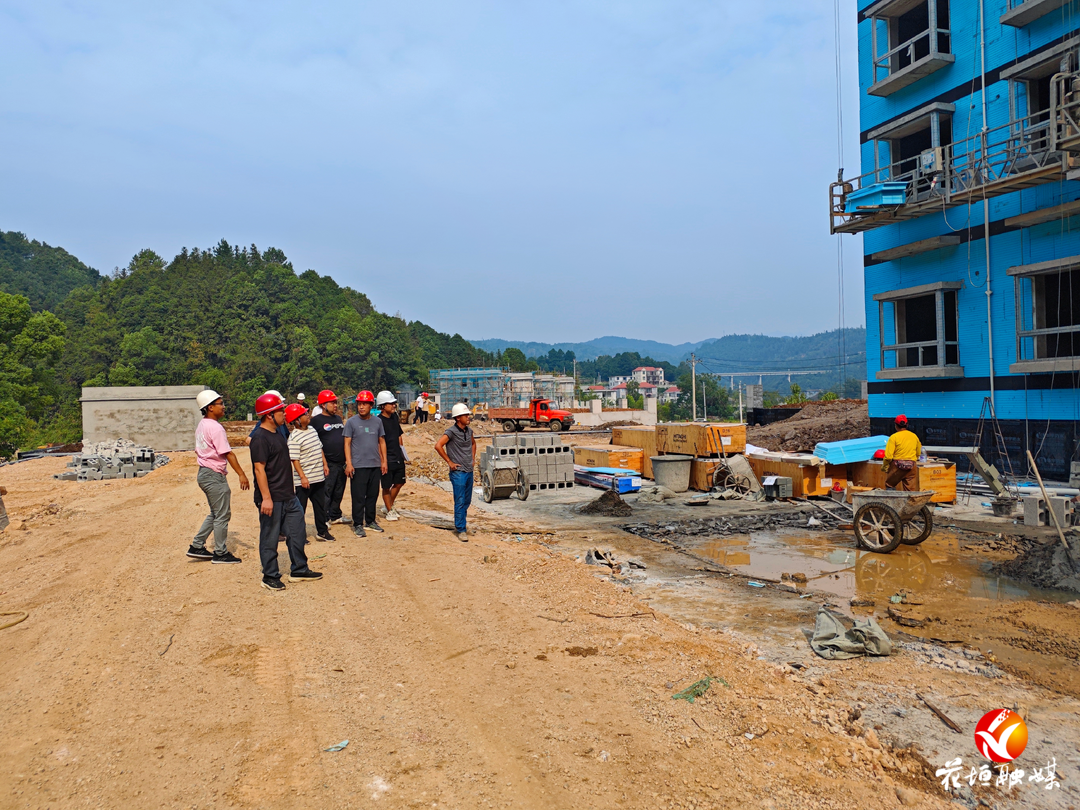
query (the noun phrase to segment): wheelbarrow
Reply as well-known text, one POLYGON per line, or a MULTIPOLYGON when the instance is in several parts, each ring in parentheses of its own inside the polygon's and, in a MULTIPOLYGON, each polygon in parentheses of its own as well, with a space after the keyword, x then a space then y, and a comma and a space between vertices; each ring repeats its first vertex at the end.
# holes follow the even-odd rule
POLYGON ((506 461, 500 460, 494 462, 486 469, 481 472, 481 484, 483 500, 487 503, 491 503, 494 499, 506 499, 516 492, 520 500, 526 500, 530 490, 527 476, 518 466, 516 461, 506 461))
POLYGON ((901 543, 917 546, 930 536, 933 526, 933 514, 929 504, 934 491, 921 491, 913 492, 881 489, 853 494, 854 518, 854 532, 859 546, 868 551, 880 553, 890 553, 901 543))

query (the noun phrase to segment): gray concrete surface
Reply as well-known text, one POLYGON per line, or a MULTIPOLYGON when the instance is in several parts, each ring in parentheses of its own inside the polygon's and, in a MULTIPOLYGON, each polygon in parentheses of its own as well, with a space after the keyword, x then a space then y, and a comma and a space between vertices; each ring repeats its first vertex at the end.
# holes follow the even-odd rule
POLYGON ((123 439, 151 447, 158 451, 194 450, 194 430, 201 415, 194 399, 205 385, 179 386, 83 387, 81 397, 84 444, 123 439))

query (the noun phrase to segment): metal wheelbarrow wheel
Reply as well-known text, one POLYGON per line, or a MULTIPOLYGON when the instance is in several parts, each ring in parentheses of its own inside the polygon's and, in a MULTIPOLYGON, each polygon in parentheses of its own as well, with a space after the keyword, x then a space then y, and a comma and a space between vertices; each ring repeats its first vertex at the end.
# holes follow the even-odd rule
POLYGON ((854 531, 858 544, 865 550, 877 553, 889 553, 897 547, 904 535, 904 526, 897 511, 884 503, 874 502, 862 505, 854 515, 854 531))
POLYGON ((901 542, 907 545, 918 545, 930 537, 933 529, 933 513, 929 506, 923 505, 915 515, 904 524, 904 531, 901 542))
POLYGON ((494 499, 494 489, 490 473, 483 473, 481 477, 482 496, 485 503, 491 503, 494 499))
POLYGON ((523 501, 527 499, 529 494, 530 489, 527 476, 524 471, 519 469, 518 473, 517 492, 519 500, 523 501))

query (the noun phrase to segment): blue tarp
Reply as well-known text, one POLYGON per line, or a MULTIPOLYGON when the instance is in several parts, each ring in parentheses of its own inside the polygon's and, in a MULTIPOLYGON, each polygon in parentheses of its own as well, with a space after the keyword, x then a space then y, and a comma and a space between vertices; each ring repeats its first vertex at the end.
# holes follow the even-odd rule
POLYGON ((815 446, 814 455, 829 464, 838 465, 872 460, 876 451, 885 449, 888 440, 887 436, 872 436, 872 437, 834 442, 819 443, 815 446))

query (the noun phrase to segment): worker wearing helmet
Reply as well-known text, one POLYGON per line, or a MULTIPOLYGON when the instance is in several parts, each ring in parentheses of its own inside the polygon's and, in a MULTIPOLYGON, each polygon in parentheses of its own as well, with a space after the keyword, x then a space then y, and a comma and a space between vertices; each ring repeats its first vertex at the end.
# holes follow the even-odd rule
POLYGON ((357 537, 366 537, 366 528, 378 532, 384 531, 376 522, 376 513, 380 480, 382 475, 388 472, 385 433, 382 420, 370 414, 375 401, 371 391, 365 390, 358 393, 356 399, 357 414, 349 418, 344 427, 344 443, 346 462, 346 475, 351 479, 350 486, 354 532, 357 537))
POLYGON ((220 423, 224 416, 223 398, 215 391, 207 389, 196 395, 196 403, 203 416, 196 427, 195 444, 198 469, 197 482, 207 498, 210 511, 186 552, 187 556, 199 560, 209 560, 217 564, 240 563, 241 559, 230 553, 227 548, 228 525, 231 518, 231 490, 227 478, 227 470, 230 465, 239 477, 241 490, 249 490, 250 484, 229 443, 225 430, 220 423), (214 536, 214 550, 212 554, 206 547, 206 542, 212 532, 214 536))
POLYGON ((427 396, 426 392, 422 392, 417 398, 414 404, 414 423, 424 423, 427 419, 427 396))
POLYGON ((886 483, 887 488, 898 488, 904 491, 914 491, 917 487, 917 462, 922 452, 922 446, 917 436, 909 430, 906 416, 902 414, 895 418, 895 431, 888 441, 884 452, 883 469, 887 474, 886 483))
POLYGON ((344 423, 341 417, 340 402, 333 390, 325 389, 317 395, 318 406, 322 409, 321 413, 313 414, 311 426, 316 432, 322 443, 328 471, 324 488, 327 518, 330 524, 351 522, 342 515, 341 506, 347 479, 345 470, 346 462, 344 443, 344 423))
POLYGON ((449 474, 454 496, 454 512, 455 536, 463 542, 467 542, 467 511, 471 503, 473 484, 476 448, 475 438, 469 425, 471 414, 468 406, 463 403, 453 405, 451 413, 453 422, 436 442, 435 448, 438 453, 449 465, 449 474))
POLYGON ((320 579, 323 574, 310 570, 304 547, 306 541, 303 510, 295 493, 288 444, 278 431, 285 423, 285 404, 281 397, 270 392, 257 399, 255 410, 260 422, 251 441, 250 452, 256 483, 254 500, 259 509, 260 534, 259 546, 263 577, 262 586, 274 592, 285 590, 279 570, 277 549, 281 536, 285 537, 291 563, 290 582, 305 582, 320 579))
MULTIPOLYGON (((256 431, 260 429, 260 421, 256 416, 256 424, 244 442, 246 446, 250 446, 252 438, 256 435, 256 431)), ((282 425, 278 427, 278 431, 287 442, 289 437, 289 431, 286 425, 282 425)), ((272 395, 276 397, 284 402, 284 398, 277 390, 271 389, 264 392, 263 396, 272 395)))
POLYGON ((406 457, 403 445, 403 432, 400 417, 397 411, 397 398, 392 392, 383 390, 376 396, 376 404, 381 410, 379 417, 384 427, 387 462, 387 472, 381 477, 383 502, 386 512, 385 516, 388 521, 397 521, 400 515, 393 509, 396 498, 406 481, 406 457))
POLYGON ((294 489, 305 515, 308 502, 312 503, 317 541, 335 541, 327 526, 326 513, 325 481, 328 469, 321 442, 316 431, 310 427, 311 418, 305 406, 299 403, 286 406, 286 421, 292 428, 288 442, 293 472, 294 489))

